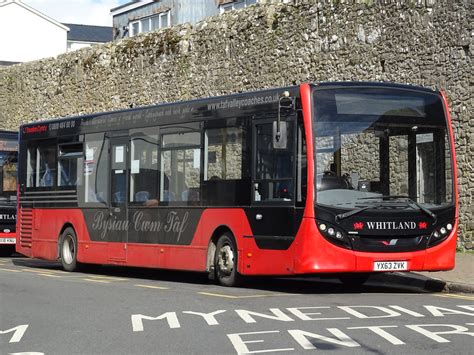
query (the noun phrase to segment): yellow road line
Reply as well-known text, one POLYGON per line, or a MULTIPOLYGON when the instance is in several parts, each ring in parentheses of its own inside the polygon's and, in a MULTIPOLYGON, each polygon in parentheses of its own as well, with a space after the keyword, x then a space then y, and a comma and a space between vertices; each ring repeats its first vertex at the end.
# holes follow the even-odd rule
POLYGON ((62 276, 50 274, 44 273, 37 273, 37 275, 56 278, 61 278, 62 276))
POLYGON ((239 297, 236 296, 227 295, 221 294, 216 294, 204 292, 198 292, 198 294, 209 296, 220 297, 225 298, 229 298, 234 299, 239 297))
POLYGON ((102 279, 114 281, 126 281, 129 279, 123 278, 111 277, 107 276, 103 276, 93 275, 95 276, 90 276, 91 278, 96 279, 102 279))
POLYGON ((4 268, 0 268, 0 271, 16 272, 23 272, 20 270, 8 269, 4 268))
POLYGON ((474 301, 474 296, 463 295, 453 294, 438 294, 433 296, 439 297, 450 298, 459 299, 463 299, 470 300, 474 301))
POLYGON ((134 286, 146 288, 155 289, 161 289, 165 290, 166 289, 170 289, 167 287, 155 286, 151 285, 135 284, 134 286))
POLYGON ((29 268, 22 268, 21 270, 29 272, 40 273, 58 274, 68 274, 67 272, 63 271, 53 270, 47 269, 29 268))
POLYGON ((294 294, 262 294, 254 295, 238 296, 230 295, 215 293, 202 292, 198 292, 198 294, 209 296, 217 297, 234 299, 255 298, 274 297, 283 296, 296 295, 294 294))
POLYGON ((106 280, 92 279, 88 278, 84 278, 83 280, 88 281, 100 283, 109 283, 111 282, 106 280))

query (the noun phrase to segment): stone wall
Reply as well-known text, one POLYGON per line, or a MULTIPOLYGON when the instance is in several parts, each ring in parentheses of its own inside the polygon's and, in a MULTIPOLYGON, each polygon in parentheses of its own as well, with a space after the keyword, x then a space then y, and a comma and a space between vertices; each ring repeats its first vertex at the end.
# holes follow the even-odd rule
POLYGON ((438 1, 431 0, 391 1, 362 0, 354 1, 292 0, 285 4, 274 1, 208 19, 194 26, 184 25, 66 54, 59 57, 0 69, 0 128, 16 129, 20 123, 40 119, 95 112, 148 104, 174 101, 298 83, 334 80, 364 80, 391 81, 443 88, 447 94, 455 129, 461 208, 461 246, 470 249, 474 247, 474 215, 472 206, 474 189, 474 121, 470 116, 473 101, 472 42, 472 11, 469 0, 438 1))

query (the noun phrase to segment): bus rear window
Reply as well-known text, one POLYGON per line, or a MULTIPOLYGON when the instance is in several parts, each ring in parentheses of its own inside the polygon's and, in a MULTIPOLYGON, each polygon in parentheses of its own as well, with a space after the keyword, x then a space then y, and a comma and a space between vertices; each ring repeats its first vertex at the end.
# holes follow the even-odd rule
POLYGON ((5 152, 7 151, 0 151, 0 199, 9 199, 12 194, 16 196, 16 186, 17 182, 16 178, 17 174, 17 152, 13 151, 5 152))

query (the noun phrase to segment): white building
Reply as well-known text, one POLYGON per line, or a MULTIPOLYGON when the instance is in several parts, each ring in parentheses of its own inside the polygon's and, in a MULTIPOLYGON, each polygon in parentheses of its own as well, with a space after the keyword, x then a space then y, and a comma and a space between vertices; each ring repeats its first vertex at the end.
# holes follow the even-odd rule
POLYGON ((67 36, 69 28, 18 0, 0 0, 0 62, 25 62, 47 57, 51 57, 66 52, 67 48, 67 36))

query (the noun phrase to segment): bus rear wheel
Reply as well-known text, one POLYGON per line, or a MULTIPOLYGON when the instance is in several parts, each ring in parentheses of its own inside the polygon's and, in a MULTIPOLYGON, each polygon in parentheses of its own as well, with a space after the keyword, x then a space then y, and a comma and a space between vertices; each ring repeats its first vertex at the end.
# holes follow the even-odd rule
POLYGON ((61 236, 59 249, 61 262, 64 270, 71 272, 77 270, 79 264, 77 261, 77 239, 76 235, 74 231, 71 227, 67 227, 64 231, 61 236))
POLYGON ((215 270, 215 277, 220 285, 229 287, 238 285, 241 283, 242 279, 241 275, 237 272, 238 258, 238 253, 236 245, 233 238, 228 234, 223 234, 219 239, 217 243, 214 262, 215 270))

